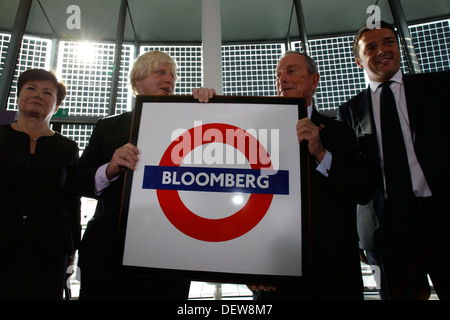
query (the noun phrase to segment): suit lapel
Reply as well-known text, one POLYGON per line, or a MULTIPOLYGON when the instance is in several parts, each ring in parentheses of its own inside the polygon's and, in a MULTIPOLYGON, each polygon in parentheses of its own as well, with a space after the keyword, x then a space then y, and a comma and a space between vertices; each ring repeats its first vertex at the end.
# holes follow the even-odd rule
POLYGON ((356 118, 358 121, 360 126, 358 130, 361 130, 361 132, 357 132, 357 136, 361 136, 371 134, 375 134, 375 129, 373 117, 372 106, 372 102, 370 88, 369 86, 365 91, 363 91, 360 97, 361 101, 355 104, 356 108, 354 109, 356 118))
POLYGON ((320 114, 316 109, 314 105, 313 106, 313 107, 311 115, 311 120, 315 125, 319 125, 320 119, 320 114))
POLYGON ((324 115, 320 114, 318 110, 314 107, 311 116, 311 121, 317 126, 322 126, 322 128, 320 131, 320 138, 324 148, 330 147, 329 144, 331 143, 332 139, 332 135, 335 134, 333 130, 330 133, 329 128, 329 123, 334 120, 324 115))
POLYGON ((379 155, 376 130, 373 114, 371 91, 370 87, 369 87, 356 96, 352 101, 351 107, 353 119, 353 129, 355 132, 360 149, 371 159, 377 164, 379 161, 379 155))
POLYGON ((419 84, 413 77, 404 74, 403 78, 405 94, 410 125, 411 132, 414 142, 415 140, 415 134, 416 130, 419 126, 426 101, 424 98, 425 94, 419 84))

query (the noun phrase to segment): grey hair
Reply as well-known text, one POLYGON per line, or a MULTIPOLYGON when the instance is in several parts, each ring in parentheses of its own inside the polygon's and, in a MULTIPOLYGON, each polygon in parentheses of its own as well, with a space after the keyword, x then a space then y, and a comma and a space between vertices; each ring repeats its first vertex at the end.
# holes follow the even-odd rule
POLYGON ((280 58, 280 60, 284 57, 289 54, 296 54, 304 57, 307 67, 308 72, 311 74, 318 73, 318 70, 316 62, 311 57, 304 53, 296 51, 286 51, 280 58))

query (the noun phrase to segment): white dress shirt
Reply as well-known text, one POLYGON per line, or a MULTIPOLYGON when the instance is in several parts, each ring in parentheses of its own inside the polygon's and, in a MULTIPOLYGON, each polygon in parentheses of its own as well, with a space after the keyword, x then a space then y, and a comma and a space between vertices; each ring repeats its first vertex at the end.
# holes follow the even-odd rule
POLYGON ((106 169, 109 163, 110 162, 108 162, 97 169, 95 177, 95 189, 94 191, 96 196, 100 195, 103 190, 110 185, 113 181, 117 180, 119 176, 112 178, 114 179, 109 180, 106 175, 106 169))
MULTIPOLYGON (((413 141, 410 126, 403 81, 403 76, 400 70, 389 80, 393 81, 390 86, 393 93, 396 104, 406 148, 410 170, 414 195, 417 197, 427 197, 432 195, 431 191, 428 185, 415 153, 413 141)), ((381 162, 383 163, 383 156, 382 141, 380 123, 380 95, 381 91, 380 82, 370 81, 371 95, 374 119, 376 128, 378 145, 379 149, 381 162)))

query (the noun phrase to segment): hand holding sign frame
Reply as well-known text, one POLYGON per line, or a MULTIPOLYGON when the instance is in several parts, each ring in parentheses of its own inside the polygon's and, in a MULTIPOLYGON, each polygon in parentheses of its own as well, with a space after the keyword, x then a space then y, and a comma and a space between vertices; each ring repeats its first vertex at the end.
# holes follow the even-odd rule
POLYGON ((296 120, 306 115, 304 100, 273 97, 216 97, 207 104, 201 104, 188 96, 154 97, 137 96, 130 142, 140 149, 140 160, 136 170, 127 172, 124 190, 118 240, 119 248, 116 267, 117 273, 221 282, 248 283, 257 282, 305 285, 309 279, 309 222, 307 152, 306 147, 297 143, 295 131, 296 120))

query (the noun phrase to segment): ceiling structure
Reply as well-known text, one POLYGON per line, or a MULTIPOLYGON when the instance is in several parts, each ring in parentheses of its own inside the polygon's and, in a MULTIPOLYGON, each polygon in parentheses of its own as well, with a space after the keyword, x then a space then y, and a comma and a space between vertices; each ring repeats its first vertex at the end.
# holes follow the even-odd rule
MULTIPOLYGON (((145 45, 173 45, 180 44, 201 45, 204 62, 208 67, 202 77, 210 87, 221 88, 221 61, 217 49, 223 44, 266 43, 284 43, 301 40, 303 50, 307 51, 307 40, 349 34, 353 35, 372 18, 372 12, 367 12, 370 6, 377 5, 380 11, 375 13, 380 19, 392 24, 396 21, 408 65, 412 72, 420 72, 407 25, 442 19, 450 19, 450 0, 236 0, 0 0, 0 32, 6 32, 12 35, 3 65, 14 65, 18 57, 21 43, 22 35, 43 37, 55 40, 130 43, 145 45), (304 18, 297 19, 297 13, 304 18), (203 9, 208 13, 202 16, 203 9)), ((6 108, 8 94, 14 74, 14 68, 4 68, 0 80, 0 109, 6 108)), ((115 68, 111 80, 112 85, 109 102, 110 114, 114 114, 119 73, 119 68, 115 68)), ((120 63, 121 45, 116 45, 115 64, 120 63)))
MULTIPOLYGON (((24 34, 69 40, 115 41, 121 0, 33 0, 24 34), (67 22, 74 13, 68 9, 72 4, 79 7, 80 29, 69 29, 67 22)), ((202 43, 202 0, 128 0, 128 7, 125 25, 124 41, 142 43, 202 43)), ((220 0, 222 43, 274 42, 298 39, 300 35, 296 12, 293 8, 293 0, 220 0)), ((367 7, 376 3, 381 9, 381 18, 390 23, 394 22, 387 0, 301 0, 306 32, 309 38, 348 34, 353 34, 365 24, 370 14, 366 13, 367 7)), ((450 17, 450 0, 400 0, 408 24, 450 17)), ((20 0, 0 0, 0 31, 12 32, 20 0)))

